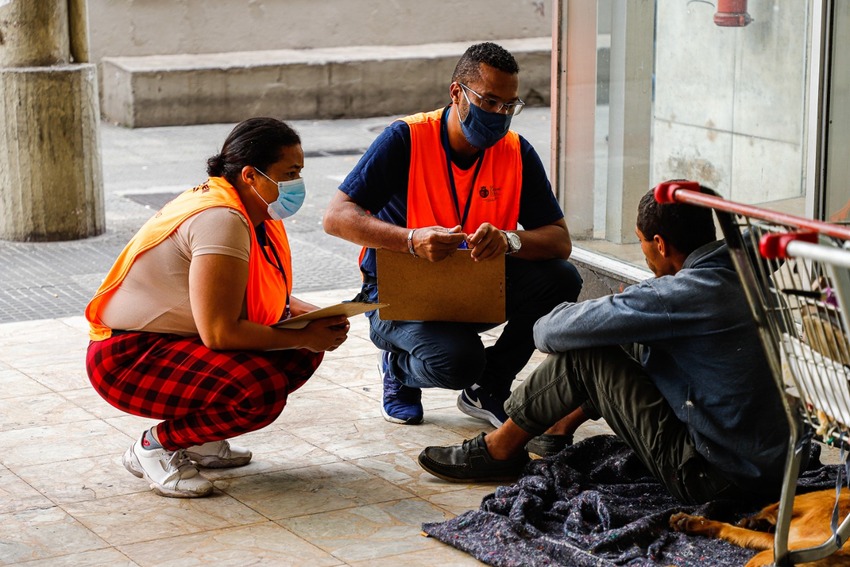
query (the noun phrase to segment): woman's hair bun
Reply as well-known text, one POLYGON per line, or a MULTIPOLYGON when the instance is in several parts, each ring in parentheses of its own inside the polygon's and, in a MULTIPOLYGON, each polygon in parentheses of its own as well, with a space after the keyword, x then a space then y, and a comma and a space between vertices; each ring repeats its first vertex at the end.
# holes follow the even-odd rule
POLYGON ((212 177, 219 177, 223 176, 223 171, 225 164, 225 157, 221 154, 217 154, 207 159, 207 174, 212 177))

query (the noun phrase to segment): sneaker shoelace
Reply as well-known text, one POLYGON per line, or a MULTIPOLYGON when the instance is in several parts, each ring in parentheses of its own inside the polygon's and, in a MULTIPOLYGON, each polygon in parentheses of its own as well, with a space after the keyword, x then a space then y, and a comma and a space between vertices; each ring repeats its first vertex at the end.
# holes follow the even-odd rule
POLYGON ((229 442, 226 440, 222 440, 217 453, 218 457, 226 459, 231 457, 231 454, 229 442))
POLYGON ((180 449, 171 453, 167 458, 166 463, 166 469, 172 472, 166 477, 165 482, 176 481, 191 478, 197 475, 198 471, 189 458, 184 449, 180 449))

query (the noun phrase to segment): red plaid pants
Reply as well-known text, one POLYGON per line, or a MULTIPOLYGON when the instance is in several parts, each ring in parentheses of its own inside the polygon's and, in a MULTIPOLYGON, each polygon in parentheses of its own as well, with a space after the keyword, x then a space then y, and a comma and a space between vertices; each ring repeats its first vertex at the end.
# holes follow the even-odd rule
POLYGON ((90 342, 87 353, 87 371, 94 389, 112 406, 134 415, 163 420, 156 429, 160 442, 167 451, 229 438, 267 426, 281 414, 290 393, 301 387, 316 370, 324 355, 304 350, 254 351, 214 351, 204 346, 200 338, 145 332, 121 332, 106 340, 90 342))

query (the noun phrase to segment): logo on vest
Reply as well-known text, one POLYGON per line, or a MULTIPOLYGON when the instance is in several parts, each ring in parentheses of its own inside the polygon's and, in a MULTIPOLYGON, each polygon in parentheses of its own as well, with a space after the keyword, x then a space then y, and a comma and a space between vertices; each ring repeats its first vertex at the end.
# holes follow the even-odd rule
POLYGON ((495 202, 501 192, 501 188, 493 187, 489 187, 482 185, 479 189, 478 193, 480 198, 484 201, 491 202, 495 202))

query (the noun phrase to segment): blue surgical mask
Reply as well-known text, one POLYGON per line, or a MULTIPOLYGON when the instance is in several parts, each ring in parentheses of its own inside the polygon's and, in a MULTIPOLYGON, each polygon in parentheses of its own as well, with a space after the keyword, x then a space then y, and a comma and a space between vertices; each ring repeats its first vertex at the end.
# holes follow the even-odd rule
POLYGON ((275 220, 282 220, 295 214, 302 206, 306 196, 306 192, 304 180, 300 178, 288 181, 275 181, 260 170, 256 170, 271 181, 277 184, 278 192, 278 198, 271 203, 266 202, 254 188, 255 192, 262 201, 268 205, 267 211, 271 218, 275 220))
MULTIPOLYGON (((469 143, 474 147, 481 149, 486 149, 493 146, 507 134, 513 116, 506 114, 488 112, 471 103, 465 90, 461 89, 468 103, 469 110, 466 118, 460 121, 462 132, 469 143)), ((459 112, 459 105, 457 111, 459 112)))

